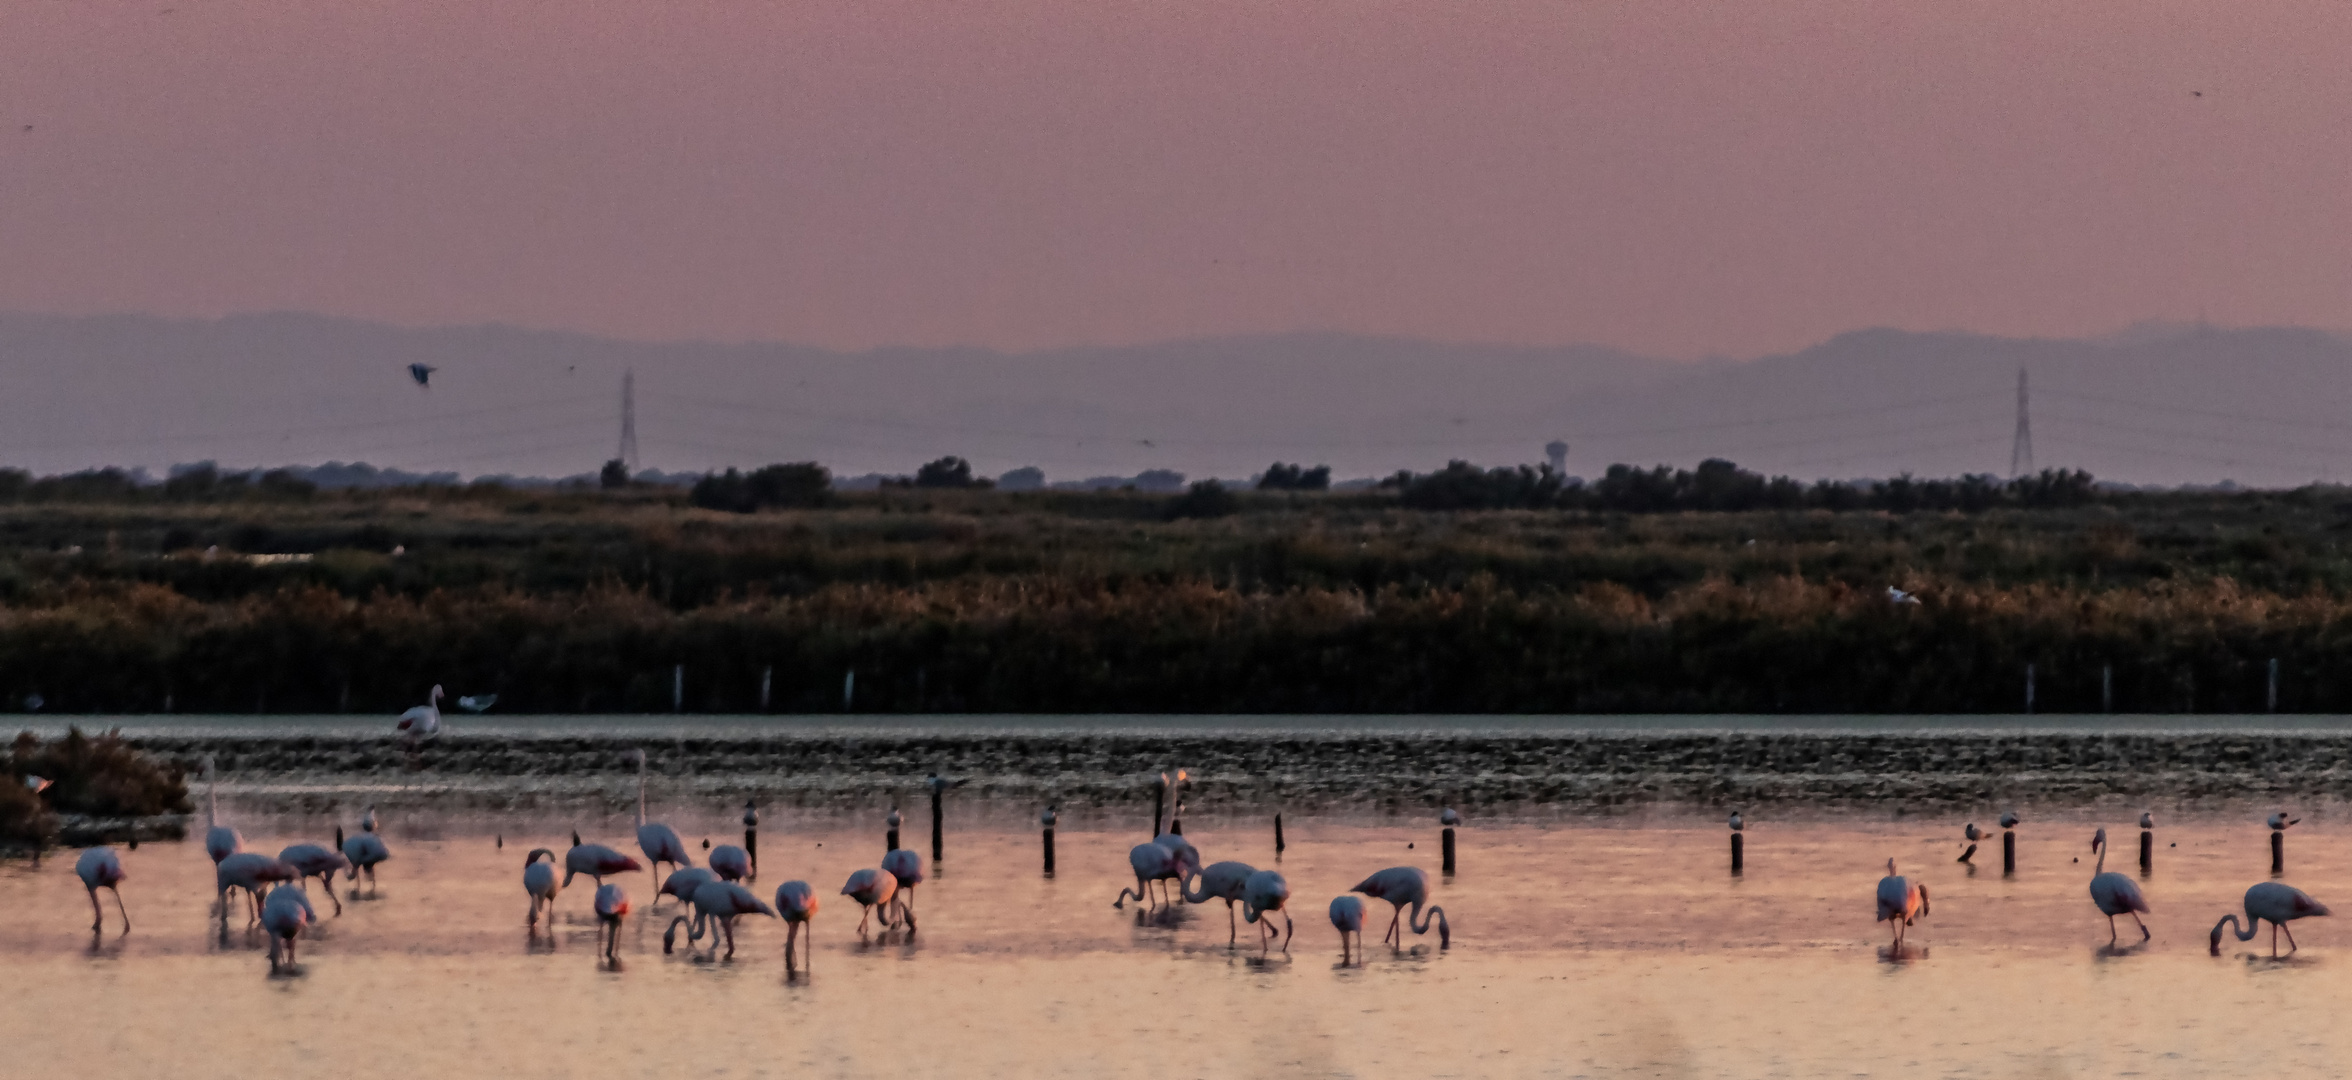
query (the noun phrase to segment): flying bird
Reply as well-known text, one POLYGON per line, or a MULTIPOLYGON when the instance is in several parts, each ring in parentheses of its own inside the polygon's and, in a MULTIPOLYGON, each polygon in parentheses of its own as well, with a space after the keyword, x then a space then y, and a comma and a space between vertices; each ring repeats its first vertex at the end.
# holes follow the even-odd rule
POLYGON ((494 706, 499 698, 497 694, 464 696, 457 699, 457 704, 462 708, 470 712, 479 714, 494 706))
POLYGON ((2113 920, 2117 915, 2130 914, 2142 930, 2144 942, 2153 936, 2138 915, 2149 910, 2147 902, 2136 884, 2123 874, 2104 871, 2107 843, 2106 830, 2099 828, 2091 843, 2099 858, 2088 889, 2096 906, 2109 920, 2112 945, 2117 941, 2113 920))
POLYGON ((28 773, 24 778, 24 784, 27 789, 36 795, 53 785, 52 780, 28 773))
POLYGON ((1890 585, 1887 590, 1888 598, 1891 604, 1900 605, 1910 604, 1915 605, 1920 603, 1917 596, 1890 585))
POLYGON ((421 363, 412 363, 407 367, 410 376, 418 386, 429 388, 429 378, 438 369, 433 366, 421 363))

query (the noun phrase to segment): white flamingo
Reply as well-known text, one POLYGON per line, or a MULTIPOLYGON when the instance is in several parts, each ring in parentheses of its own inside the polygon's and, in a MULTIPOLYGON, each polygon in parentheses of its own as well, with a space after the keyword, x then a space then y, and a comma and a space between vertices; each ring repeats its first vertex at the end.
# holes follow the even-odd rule
POLYGON ((1179 881, 1183 899, 1190 904, 1204 903, 1211 899, 1223 899, 1228 907, 1229 919, 1229 947, 1237 941, 1237 927, 1234 914, 1234 904, 1243 901, 1247 883, 1258 870, 1252 865, 1235 861, 1218 862, 1183 876, 1179 881), (1198 881, 1197 888, 1193 882, 1196 877, 1198 881))
POLYGON ((2277 938, 2282 929, 2286 932, 2291 952, 2299 948, 2286 924, 2299 918, 2328 916, 2332 913, 2327 907, 2299 889, 2278 882, 2262 882, 2251 886, 2244 895, 2245 922, 2240 923, 2237 913, 2228 914, 2215 924, 2210 937, 2210 949, 2217 956, 2224 926, 2231 926, 2238 941, 2250 941, 2256 936, 2261 921, 2272 923, 2272 952, 2277 957, 2277 938))
POLYGON ((1361 934, 1365 919, 1366 910, 1362 901, 1354 895, 1341 895, 1332 900, 1329 907, 1329 916, 1334 927, 1340 932, 1343 948, 1343 965, 1350 960, 1349 944, 1350 934, 1354 934, 1357 950, 1361 949, 1361 934))
POLYGON ((646 788, 647 782, 647 759, 643 749, 637 749, 636 755, 638 769, 639 795, 636 822, 637 841, 648 862, 648 868, 658 875, 659 864, 670 863, 674 871, 693 865, 686 847, 675 830, 665 824, 648 821, 646 788))
MULTIPOLYGON (((734 952, 733 923, 739 916, 759 914, 775 917, 776 912, 742 885, 726 882, 710 882, 698 889, 691 902, 696 912, 689 926, 689 946, 701 939, 706 932, 713 934, 712 951, 716 952, 719 934, 724 933, 727 957, 731 958, 734 952)), ((690 923, 687 915, 677 915, 664 934, 664 953, 672 951, 678 926, 690 923)))
POLYGON ((279 860, 295 869, 297 873, 296 883, 301 884, 313 877, 317 877, 335 905, 335 912, 339 916, 342 910, 339 899, 335 898, 332 884, 335 873, 351 868, 350 860, 339 852, 314 844, 298 844, 286 847, 279 853, 279 860))
MULTIPOLYGON (((622 920, 631 910, 629 897, 619 884, 604 884, 599 886, 594 896, 594 910, 601 923, 606 939, 604 952, 608 959, 617 959, 617 936, 622 920)), ((549 877, 553 878, 551 866, 549 877)))
POLYGON ((269 958, 273 974, 280 970, 280 951, 283 946, 286 967, 292 967, 296 963, 294 942, 303 930, 317 922, 315 910, 300 887, 290 883, 276 885, 270 892, 260 920, 270 935, 269 958))
POLYGON ((2130 914, 2142 930, 2144 942, 2153 936, 2138 915, 2151 910, 2138 886, 2123 874, 2103 871, 2107 849, 2107 838, 2104 828, 2099 828, 2092 841, 2092 849, 2098 853, 2097 865, 2089 885, 2089 892, 2096 906, 2107 918, 2110 925, 2111 945, 2117 940, 2113 919, 2118 915, 2130 914))
POLYGON ((788 962, 794 952, 795 945, 805 924, 813 953, 813 919, 819 909, 819 899, 812 886, 807 881, 793 880, 780 885, 775 892, 775 907, 780 916, 788 924, 787 953, 788 962))
POLYGON ((372 805, 363 817, 361 833, 345 837, 339 825, 337 829, 338 846, 349 863, 347 878, 356 885, 363 872, 372 890, 377 885, 376 866, 390 859, 391 855, 385 841, 374 829, 376 819, 372 805))
POLYGON ((1295 928, 1286 909, 1290 893, 1286 880, 1278 871, 1261 870, 1250 875, 1246 882, 1242 904, 1244 919, 1260 927, 1262 956, 1272 938, 1271 913, 1281 911, 1286 922, 1282 936, 1285 953, 1295 928))
POLYGON ((862 905, 863 911, 859 928, 861 935, 866 933, 870 919, 876 908, 890 903, 897 890, 897 877, 879 869, 868 868, 856 871, 847 880, 839 895, 847 895, 862 905))
POLYGON ((1130 850, 1130 862, 1137 882, 1133 889, 1123 889, 1114 903, 1115 908, 1123 909, 1125 900, 1131 898, 1150 904, 1149 888, 1151 883, 1180 878, 1182 867, 1178 854, 1156 842, 1137 845, 1130 850))
POLYGON ((262 915, 262 898, 265 885, 290 882, 300 876, 294 868, 266 855, 250 852, 237 852, 222 860, 216 867, 216 892, 221 908, 222 918, 225 924, 229 892, 243 889, 249 902, 249 926, 262 915))
POLYGON ((547 909, 552 927, 554 904, 563 886, 556 873, 555 856, 551 849, 539 848, 531 851, 527 856, 522 878, 524 887, 531 900, 526 926, 535 928, 542 906, 547 909), (544 855, 546 862, 539 861, 544 855))
POLYGON ((720 845, 710 850, 706 860, 707 866, 720 881, 745 881, 751 874, 750 859, 747 850, 735 845, 720 845))
POLYGON ((1450 929, 1441 906, 1429 905, 1427 913, 1422 910, 1428 898, 1427 874, 1418 867, 1400 866, 1386 869, 1367 878, 1349 891, 1390 902, 1395 909, 1389 931, 1384 937, 1385 944, 1393 937, 1396 945, 1402 947, 1402 931, 1408 928, 1416 934, 1427 934, 1431 917, 1435 917, 1441 940, 1441 949, 1450 948, 1450 929), (1407 904, 1412 907, 1410 919, 1404 915, 1407 904))
MULTIPOLYGON (((926 879, 921 858, 917 852, 907 849, 898 849, 884 854, 880 868, 897 880, 894 901, 894 910, 904 917, 906 926, 912 931, 915 927, 915 917, 912 907, 914 888, 926 879)), ((895 925, 895 918, 886 917, 886 923, 895 925)))
POLYGON ((85 886, 93 907, 93 934, 102 930, 102 910, 95 895, 98 888, 105 888, 114 894, 123 923, 123 931, 126 935, 130 927, 118 886, 126 877, 117 853, 110 847, 94 847, 85 850, 76 862, 76 873, 85 886))
POLYGON ((205 848, 209 857, 217 865, 228 856, 242 851, 242 840, 236 829, 220 824, 218 820, 216 783, 214 758, 207 756, 205 763, 205 778, 207 792, 205 848))
POLYGON ((437 705, 444 695, 443 687, 437 683, 430 690, 427 704, 408 709, 399 718, 396 730, 406 733, 411 743, 437 735, 441 726, 442 715, 437 705))
POLYGON ((575 876, 584 874, 593 878, 600 887, 605 876, 636 872, 645 868, 635 860, 605 845, 583 843, 575 831, 572 835, 573 845, 566 853, 563 884, 568 888, 575 876))
POLYGON ((1887 860, 1887 875, 1878 883, 1876 893, 1876 921, 1893 922, 1894 943, 1899 947, 1905 936, 1905 930, 1917 917, 1929 914, 1929 896, 1926 887, 1897 874, 1894 859, 1887 860))

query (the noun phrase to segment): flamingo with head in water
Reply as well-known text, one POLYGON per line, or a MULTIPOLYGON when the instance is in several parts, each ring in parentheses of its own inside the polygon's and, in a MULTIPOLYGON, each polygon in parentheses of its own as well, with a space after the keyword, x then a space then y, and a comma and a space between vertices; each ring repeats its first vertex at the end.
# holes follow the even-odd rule
POLYGON ((2092 841, 2092 848, 2099 855, 2089 890, 2094 903, 2110 922, 2111 944, 2117 941, 2113 919, 2118 915, 2130 914, 2142 930, 2144 942, 2153 936, 2138 915, 2151 909, 2137 885, 2123 874, 2104 871, 2107 843, 2105 829, 2099 828, 2092 841))
POLYGON ((1343 948, 1343 964, 1348 963, 1351 954, 1349 950, 1350 934, 1354 935, 1358 951, 1360 950, 1361 934, 1365 919, 1365 908, 1363 902, 1355 895, 1341 895, 1332 900, 1329 907, 1329 916, 1333 925, 1340 932, 1343 948))
POLYGON ((542 906, 548 910, 551 926, 553 922, 553 905, 564 884, 557 878, 554 854, 550 848, 533 849, 527 856, 522 881, 531 901, 527 919, 527 927, 535 928, 542 906))
POLYGON ((1237 941, 1237 927, 1234 916, 1234 904, 1244 901, 1247 882, 1259 871, 1252 865, 1235 861, 1225 861, 1185 874, 1179 881, 1182 897, 1187 903, 1198 904, 1213 899, 1224 899, 1229 911, 1229 947, 1237 941))
POLYGON ((677 929, 682 924, 689 924, 689 943, 699 942, 707 931, 713 936, 711 951, 716 952, 720 933, 725 937, 727 958, 731 958, 734 951, 733 926, 735 919, 743 915, 761 914, 774 917, 776 912, 741 885, 728 882, 713 882, 702 885, 691 899, 695 914, 690 924, 687 915, 677 915, 664 934, 664 952, 669 953, 673 947, 677 929))
POLYGON ((356 883, 364 872, 371 889, 377 885, 376 866, 391 858, 387 844, 375 830, 376 820, 374 808, 370 806, 363 817, 361 833, 345 837, 339 825, 337 829, 337 845, 350 865, 346 878, 354 883, 356 896, 356 883))
MULTIPOLYGON (((897 885, 892 909, 903 918, 908 929, 915 930, 915 917, 912 906, 914 888, 926 879, 921 858, 917 852, 907 849, 897 849, 885 854, 881 863, 881 869, 896 879, 897 885)), ((896 925, 897 916, 886 916, 886 923, 896 925)))
POLYGON ((568 887, 576 875, 590 876, 601 887, 606 876, 635 872, 644 869, 636 860, 602 844, 583 844, 576 831, 572 834, 573 846, 566 852, 563 885, 568 887))
POLYGON ((604 952, 608 959, 617 959, 617 936, 622 920, 631 910, 629 899, 619 884, 601 884, 594 895, 594 910, 602 925, 603 934, 606 939, 604 952))
POLYGON ((686 847, 675 830, 666 824, 649 822, 646 809, 647 759, 643 749, 635 751, 638 769, 639 795, 636 819, 636 834, 639 845, 648 862, 648 867, 658 875, 658 866, 666 862, 672 866, 673 871, 693 866, 686 847))
POLYGON ((1124 888, 1114 903, 1115 908, 1123 909, 1125 901, 1130 898, 1151 904, 1149 890, 1152 882, 1162 882, 1180 877, 1182 866, 1178 855, 1167 847, 1155 842, 1136 845, 1130 851, 1130 863, 1137 882, 1133 889, 1124 888))
POLYGON ((1244 919, 1261 928, 1261 951, 1263 955, 1273 935, 1271 914, 1280 910, 1286 923, 1282 936, 1285 953, 1295 928, 1287 911, 1287 903, 1290 893, 1286 880, 1278 871, 1260 870, 1250 875, 1245 884, 1242 903, 1244 919))
POLYGON ((270 891, 260 920, 270 935, 269 958, 273 974, 280 970, 280 951, 283 946, 286 968, 295 965, 295 940, 304 929, 316 923, 317 915, 300 886, 287 883, 278 885, 270 891))
POLYGON ((751 865, 748 851, 736 845, 724 844, 711 849, 706 858, 707 866, 719 880, 739 882, 748 879, 751 873, 751 865))
POLYGON ((298 844, 283 848, 278 860, 296 869, 297 874, 296 883, 300 884, 313 877, 318 877, 334 903, 337 916, 341 914, 340 900, 335 897, 332 882, 336 873, 351 868, 350 860, 338 851, 332 851, 325 847, 313 844, 298 844))
POLYGON ((85 886, 93 907, 93 934, 102 930, 102 911, 95 894, 98 888, 105 888, 114 894, 123 923, 123 931, 126 935, 130 927, 118 886, 126 877, 117 853, 110 847, 94 847, 85 850, 76 862, 76 873, 85 886))
POLYGON ((2327 907, 2299 889, 2277 882, 2263 882, 2250 887, 2244 895, 2245 922, 2241 923, 2236 913, 2226 914, 2212 929, 2209 945, 2213 954, 2218 955, 2224 926, 2231 926, 2238 941, 2250 941, 2256 936, 2260 923, 2266 920, 2272 924, 2272 950, 2275 958, 2278 933, 2285 930, 2291 952, 2299 948, 2286 924, 2299 918, 2328 916, 2332 913, 2327 907))
POLYGON ((1876 894, 1877 921, 1892 922, 1895 945, 1900 946, 1905 936, 1905 930, 1917 917, 1929 914, 1929 896, 1926 887, 1897 874, 1894 859, 1887 860, 1887 873, 1878 884, 1876 894))
POLYGON ((691 902, 694 892, 704 884, 721 879, 712 870, 700 867, 692 867, 676 871, 664 879, 654 901, 657 905, 664 896, 672 897, 683 903, 691 902))
POLYGON ((395 729, 406 734, 411 744, 437 735, 441 726, 441 714, 437 704, 444 695, 443 687, 437 683, 430 690, 427 704, 406 710, 399 719, 395 729))
POLYGON ((1441 949, 1450 948, 1450 929, 1441 906, 1429 905, 1427 913, 1422 910, 1428 898, 1428 876, 1418 867, 1401 866, 1379 871, 1349 891, 1390 902, 1395 908, 1391 926, 1384 938, 1384 944, 1392 939, 1401 947, 1403 929, 1410 928, 1415 934, 1427 934, 1431 917, 1435 917, 1441 940, 1441 949), (1413 909, 1410 919, 1406 919, 1404 909, 1408 904, 1413 909))
POLYGON ((291 882, 299 876, 296 870, 280 861, 259 853, 238 852, 222 860, 216 867, 216 891, 225 925, 227 898, 233 889, 245 891, 249 904, 249 926, 262 915, 262 899, 265 887, 274 883, 291 882))
POLYGON ((214 759, 208 756, 205 761, 205 779, 207 790, 205 849, 216 866, 228 856, 242 851, 242 839, 235 829, 221 824, 218 820, 216 783, 214 759))
POLYGON ((859 928, 861 935, 865 933, 875 909, 890 903, 898 889, 896 876, 879 869, 867 868, 854 872, 847 880, 839 895, 847 895, 862 905, 863 911, 859 928))
POLYGON ((819 899, 812 886, 805 881, 795 880, 786 882, 779 886, 775 894, 775 909, 788 926, 787 951, 788 964, 794 954, 795 946, 804 926, 806 926, 813 953, 813 919, 819 908, 819 899))

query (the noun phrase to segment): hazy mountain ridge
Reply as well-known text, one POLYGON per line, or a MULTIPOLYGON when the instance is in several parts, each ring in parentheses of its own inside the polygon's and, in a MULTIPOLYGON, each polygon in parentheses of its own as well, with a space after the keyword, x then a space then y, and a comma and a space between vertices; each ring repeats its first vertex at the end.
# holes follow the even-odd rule
POLYGON ((937 454, 964 454, 985 474, 1034 463, 1058 480, 1168 467, 1194 475, 1246 476, 1274 459, 1329 463, 1344 477, 1432 467, 1457 457, 1488 464, 1540 460, 1545 440, 1566 438, 1571 473, 1592 474, 1611 461, 1688 463, 1709 455, 1803 477, 2007 471, 2019 367, 2032 372, 2035 464, 2078 466, 2127 481, 2285 484, 2352 475, 2352 346, 2336 333, 2298 328, 2141 327, 2095 339, 2011 339, 1956 332, 1852 331, 1807 349, 1748 360, 1666 361, 1595 346, 1522 347, 1299 333, 1008 353, 976 348, 839 351, 777 343, 635 342, 496 325, 413 329, 327 316, 276 313, 205 320, 0 314, 0 461, 46 473, 102 464, 151 467, 209 458, 230 466, 360 460, 411 471, 563 476, 587 471, 616 451, 621 372, 636 371, 637 429, 645 465, 671 470, 816 458, 844 473, 903 472, 937 454), (408 363, 436 366, 430 390, 408 382, 408 363))

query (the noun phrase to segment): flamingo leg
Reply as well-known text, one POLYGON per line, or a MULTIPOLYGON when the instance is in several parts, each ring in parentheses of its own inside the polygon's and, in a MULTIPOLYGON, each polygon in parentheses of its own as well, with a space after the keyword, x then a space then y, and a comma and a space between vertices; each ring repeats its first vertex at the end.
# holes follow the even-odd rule
POLYGON ((2277 941, 2280 930, 2283 924, 2274 921, 2272 924, 2273 931, 2272 938, 2273 951, 2274 959, 2277 955, 2277 941))
POLYGON ((1384 943, 1389 943, 1392 937, 1398 938, 1401 944, 1401 936, 1398 930, 1398 922, 1401 918, 1401 906, 1398 906, 1392 916, 1392 922, 1384 936, 1384 943))
POLYGON ((2111 938, 2111 945, 2116 944, 2118 940, 2113 915, 2107 915, 2110 926, 2111 938))
POLYGON ((102 911, 95 895, 95 886, 86 889, 93 907, 93 932, 96 933, 102 929, 102 911))
POLYGON ((1234 917, 1234 903, 1229 897, 1226 901, 1228 907, 1229 921, 1229 948, 1233 946, 1237 939, 1237 927, 1234 917))
POLYGON ((126 935, 130 927, 127 915, 127 911, 124 907, 118 888, 109 885, 110 892, 117 901, 118 909, 123 921, 123 931, 126 935))
POLYGON ((2285 927, 2284 923, 2277 923, 2276 926, 2285 932, 2289 942, 2291 952, 2299 950, 2299 946, 2295 941, 2292 935, 2291 928, 2285 927))

